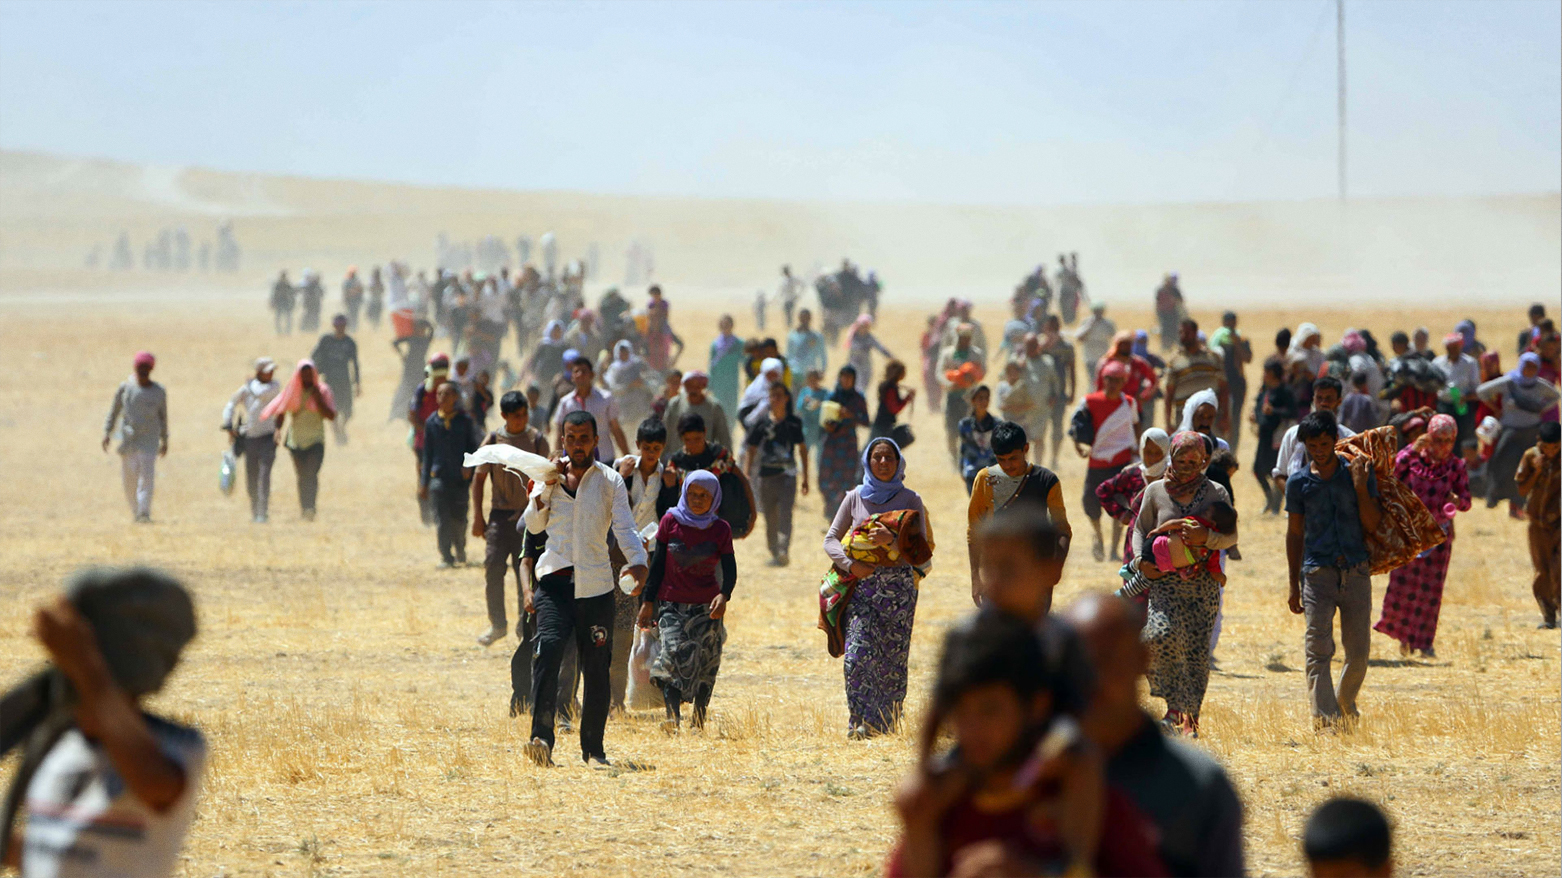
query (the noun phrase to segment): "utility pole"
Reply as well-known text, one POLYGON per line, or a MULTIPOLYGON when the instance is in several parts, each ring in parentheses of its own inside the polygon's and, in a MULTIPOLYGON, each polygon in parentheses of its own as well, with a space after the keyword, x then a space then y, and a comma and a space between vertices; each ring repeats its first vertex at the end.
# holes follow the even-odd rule
POLYGON ((1343 204, 1347 197, 1346 154, 1346 64, 1345 45, 1345 21, 1344 0, 1336 0, 1337 16, 1337 66, 1338 104, 1338 197, 1343 204))

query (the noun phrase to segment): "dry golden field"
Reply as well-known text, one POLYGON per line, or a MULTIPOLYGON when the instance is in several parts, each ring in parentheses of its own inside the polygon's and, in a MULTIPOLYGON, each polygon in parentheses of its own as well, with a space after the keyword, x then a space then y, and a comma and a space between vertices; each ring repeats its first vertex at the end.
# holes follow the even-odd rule
MULTIPOLYGON (((262 288, 240 296, 199 290, 123 297, 88 290, 62 304, 13 282, 0 297, 0 548, 7 570, 0 630, 0 680, 34 667, 42 653, 26 634, 29 610, 83 564, 153 563, 179 574, 197 593, 202 631, 156 707, 202 726, 213 752, 182 875, 872 875, 897 830, 887 796, 912 755, 910 734, 848 744, 840 671, 814 627, 823 519, 816 496, 800 502, 791 569, 765 568, 762 543, 742 543, 727 651, 708 732, 666 739, 651 714, 610 721, 608 753, 653 764, 646 772, 600 773, 571 762, 573 737, 560 736, 561 768, 539 770, 520 756, 528 726, 506 716, 511 639, 484 650, 473 639, 485 626, 480 569, 437 571, 433 533, 418 525, 404 421, 385 421, 397 365, 384 333, 359 336, 366 381, 349 446, 328 449, 317 522, 298 520, 290 461, 278 458, 271 525, 251 525, 241 486, 228 498, 216 490, 220 408, 260 353, 287 364, 308 352, 314 339, 272 336, 262 288), (119 485, 118 459, 98 449, 102 418, 133 352, 144 346, 158 353, 157 377, 171 394, 172 450, 159 467, 153 527, 132 526, 119 485)), ((1245 471, 1237 481, 1245 560, 1233 565, 1222 638, 1199 743, 1226 764, 1246 804, 1250 870, 1257 875, 1299 875, 1298 831, 1312 805, 1347 791, 1382 801, 1398 823, 1397 855, 1406 875, 1557 875, 1559 856, 1559 644, 1556 632, 1538 632, 1522 526, 1481 508, 1461 517, 1435 661, 1400 661, 1393 643, 1376 634, 1358 734, 1320 738, 1312 734, 1302 690, 1302 622, 1286 610, 1282 525, 1260 517, 1257 488, 1245 471)), ((912 658, 912 712, 921 708, 943 628, 970 609, 963 544, 964 493, 938 442, 937 420, 919 405, 907 482, 926 497, 941 548, 922 591, 912 658)), ((1313 318, 1331 343, 1347 325, 1447 330, 1458 317, 1474 316, 1489 344, 1508 352, 1522 313, 1407 309, 1250 313, 1244 319, 1261 358, 1277 325, 1313 318)), ((713 333, 716 310, 669 289, 695 362, 713 333)), ((1092 563, 1086 550, 1070 561, 1059 600, 1113 584, 1115 565, 1092 563)), ((910 360, 923 309, 891 303, 882 337, 910 360)), ((1076 517, 1082 463, 1067 451, 1061 471, 1076 517)), ((741 333, 753 325, 747 307, 734 307, 741 333)), ((1119 326, 1148 323, 1118 309, 1119 326)), ((996 337, 997 308, 980 312, 996 337)))

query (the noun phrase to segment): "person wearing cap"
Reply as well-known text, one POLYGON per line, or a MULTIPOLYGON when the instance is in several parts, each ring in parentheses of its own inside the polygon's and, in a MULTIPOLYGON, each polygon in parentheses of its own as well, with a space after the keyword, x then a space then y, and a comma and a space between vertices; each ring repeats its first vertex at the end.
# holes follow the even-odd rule
POLYGON ((13 789, 18 807, 0 822, 0 856, 26 876, 149 876, 174 874, 179 865, 181 848, 193 820, 207 757, 207 745, 199 730, 145 712, 144 699, 159 690, 197 630, 193 605, 187 590, 167 576, 151 570, 89 570, 77 575, 62 595, 36 609, 31 629, 52 664, 4 696, 8 707, 20 696, 38 705, 36 710, 5 716, 6 739, 24 742, 13 789), (21 817, 25 829, 12 835, 12 817, 21 817))
POLYGON ((333 432, 339 445, 347 443, 346 422, 352 417, 354 397, 361 395, 362 385, 356 342, 347 332, 350 320, 346 314, 337 314, 332 321, 333 332, 320 337, 310 358, 314 361, 321 375, 331 387, 340 393, 336 398, 337 416, 332 423, 333 432))
POLYGON ((255 361, 253 377, 244 382, 225 405, 222 416, 222 427, 233 440, 245 462, 246 489, 250 500, 252 522, 265 524, 268 514, 271 475, 276 453, 275 432, 277 427, 275 419, 261 418, 261 412, 280 392, 282 386, 274 379, 275 363, 271 358, 262 356, 255 361))
MULTIPOLYGON (((734 448, 727 412, 721 402, 707 392, 710 378, 701 370, 692 370, 683 374, 680 393, 668 400, 662 419, 663 424, 675 427, 685 414, 696 413, 702 417, 706 426, 708 440, 713 441, 728 449, 734 448)), ((671 457, 672 448, 664 450, 662 458, 664 462, 671 457)))
POLYGON ((133 359, 134 374, 118 386, 111 404, 111 409, 105 421, 102 448, 106 452, 117 431, 120 442, 118 449, 122 462, 122 477, 126 497, 137 523, 151 523, 150 511, 154 487, 156 458, 166 455, 168 446, 167 396, 163 386, 150 379, 156 360, 150 352, 140 351, 133 359))

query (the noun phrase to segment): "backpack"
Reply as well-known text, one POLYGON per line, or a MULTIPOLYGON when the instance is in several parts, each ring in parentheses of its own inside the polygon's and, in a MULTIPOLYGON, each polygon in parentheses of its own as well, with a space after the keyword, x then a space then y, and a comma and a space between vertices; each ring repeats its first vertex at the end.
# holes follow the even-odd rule
POLYGON ((1082 399, 1071 416, 1067 432, 1070 439, 1075 442, 1084 445, 1093 445, 1095 440, 1095 426, 1093 418, 1086 403, 1082 399))

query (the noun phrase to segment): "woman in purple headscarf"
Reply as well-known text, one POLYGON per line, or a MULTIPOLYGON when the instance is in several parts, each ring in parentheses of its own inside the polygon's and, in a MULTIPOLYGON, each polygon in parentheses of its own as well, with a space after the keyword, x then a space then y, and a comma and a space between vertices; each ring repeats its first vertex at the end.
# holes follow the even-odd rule
MULTIPOLYGON (((910 643, 918 592, 918 573, 903 556, 881 566, 849 555, 842 544, 854 528, 875 514, 907 509, 917 511, 925 540, 931 549, 934 541, 921 496, 904 486, 905 460, 895 441, 883 437, 871 440, 863 454, 863 481, 844 496, 825 538, 823 548, 838 569, 858 579, 844 618, 844 673, 849 715, 848 735, 856 740, 891 731, 899 720, 906 691, 910 643)), ((870 536, 877 545, 888 545, 896 536, 880 524, 870 536)))
POLYGON ((661 652, 650 670, 651 679, 662 689, 667 712, 666 731, 677 731, 681 722, 681 703, 694 702, 693 727, 703 727, 727 635, 722 620, 736 581, 736 568, 730 526, 718 517, 722 493, 718 477, 706 470, 696 470, 685 477, 678 503, 661 518, 648 574, 641 598, 638 625, 644 630, 655 626, 660 632, 661 652))

